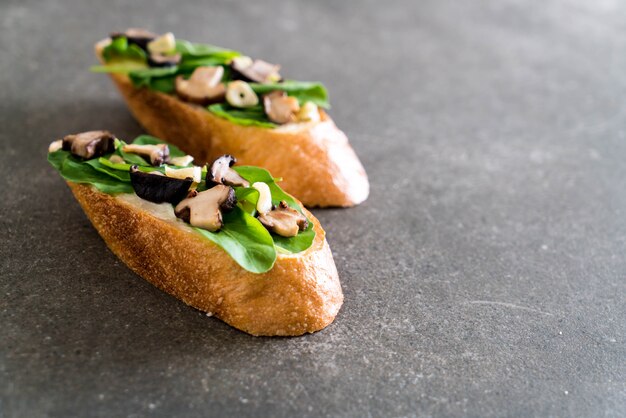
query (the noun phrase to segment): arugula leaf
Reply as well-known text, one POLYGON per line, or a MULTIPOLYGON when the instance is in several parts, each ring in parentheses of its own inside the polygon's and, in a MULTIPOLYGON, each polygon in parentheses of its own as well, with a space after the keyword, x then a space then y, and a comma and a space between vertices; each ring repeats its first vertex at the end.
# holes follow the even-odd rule
POLYGON ((219 103, 208 106, 208 110, 218 116, 226 119, 234 123, 244 126, 255 126, 267 128, 275 128, 277 125, 269 121, 269 120, 265 114, 263 108, 259 105, 244 109, 235 108, 225 103, 219 103))
POLYGON ((240 265, 247 270, 254 273, 265 273, 272 268, 276 259, 276 251, 272 237, 262 224, 256 219, 237 206, 232 211, 223 215, 224 226, 218 231, 212 232, 199 228, 192 228, 222 248, 240 265))

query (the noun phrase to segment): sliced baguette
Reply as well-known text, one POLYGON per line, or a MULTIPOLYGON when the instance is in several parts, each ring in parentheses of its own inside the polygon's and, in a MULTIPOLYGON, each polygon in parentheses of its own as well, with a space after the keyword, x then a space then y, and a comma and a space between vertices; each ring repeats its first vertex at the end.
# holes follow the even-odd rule
POLYGON ((343 303, 343 296, 333 258, 323 230, 314 216, 307 210, 306 215, 314 221, 316 234, 314 244, 304 252, 293 255, 279 254, 273 268, 265 274, 254 274, 243 269, 222 249, 201 236, 175 217, 171 205, 166 204, 158 205, 145 201, 132 194, 113 196, 100 192, 92 186, 67 182, 70 188, 86 214, 107 245, 128 267, 154 285, 199 310, 209 312, 234 327, 255 336, 296 336, 321 330, 333 321, 343 303))
MULTIPOLYGON (((326 207, 330 206, 349 207, 363 202, 369 196, 369 182, 363 166, 351 147, 346 136, 325 112, 320 110, 321 122, 313 122, 290 124, 273 129, 237 125, 225 119, 216 116, 200 106, 181 101, 175 96, 162 93, 145 88, 135 88, 125 74, 109 74, 125 99, 133 115, 148 132, 178 146, 196 158, 197 163, 208 162, 223 154, 236 155, 240 165, 260 166, 269 170, 274 176, 282 178, 281 187, 309 207, 326 207)), ((108 44, 109 38, 96 44, 96 54, 102 63, 102 49, 108 44)))

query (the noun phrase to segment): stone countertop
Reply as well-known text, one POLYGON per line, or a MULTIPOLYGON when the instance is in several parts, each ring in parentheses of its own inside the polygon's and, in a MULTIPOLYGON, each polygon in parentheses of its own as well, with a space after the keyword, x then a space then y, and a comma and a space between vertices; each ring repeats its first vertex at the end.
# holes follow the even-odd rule
POLYGON ((0 417, 43 416, 235 416, 242 417, 393 416, 626 416, 626 103, 626 4, 614 1, 415 1, 311 2, 177 1, 150 1, 4 0, 0 6, 0 140, 0 176, 2 180, 0 258, 0 417), (253 338, 206 316, 151 286, 127 269, 105 246, 60 178, 44 160, 48 142, 67 133, 106 128, 126 139, 142 132, 106 76, 89 72, 94 41, 130 25, 175 32, 179 37, 231 47, 282 64, 287 77, 324 81, 332 94, 332 116, 348 136, 368 171, 372 188, 369 200, 354 210, 315 210, 326 229, 345 292, 345 303, 334 324, 319 333, 299 338, 253 338))

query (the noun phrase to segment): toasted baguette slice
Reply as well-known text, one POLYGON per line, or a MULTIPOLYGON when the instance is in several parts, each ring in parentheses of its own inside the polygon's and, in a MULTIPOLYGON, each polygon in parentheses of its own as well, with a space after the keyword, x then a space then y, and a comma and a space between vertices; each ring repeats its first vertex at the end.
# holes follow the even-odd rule
POLYGON ((68 182, 73 193, 94 226, 113 253, 135 272, 159 288, 198 309, 212 314, 236 328, 256 336, 296 336, 321 330, 333 321, 343 303, 343 296, 333 258, 323 230, 311 213, 306 210, 306 215, 314 222, 316 235, 314 243, 306 251, 293 255, 279 254, 273 268, 265 274, 254 274, 243 269, 222 249, 196 233, 182 222, 176 220, 170 204, 157 205, 143 200, 132 194, 113 196, 100 192, 91 186, 68 182))
MULTIPOLYGON (((350 145, 346 136, 325 112, 321 111, 321 122, 289 124, 273 129, 238 125, 217 116, 200 106, 181 101, 176 96, 165 94, 145 88, 136 89, 125 74, 109 74, 126 101, 133 115, 150 134, 165 139, 195 157, 198 163, 208 162, 223 154, 236 155, 240 165, 259 166, 269 170, 274 176, 282 178, 281 187, 309 207, 326 207, 330 206, 349 207, 363 202, 369 196, 369 182, 364 169, 350 145)), ((96 54, 103 63, 101 52, 110 40, 106 39, 96 44, 96 54)))

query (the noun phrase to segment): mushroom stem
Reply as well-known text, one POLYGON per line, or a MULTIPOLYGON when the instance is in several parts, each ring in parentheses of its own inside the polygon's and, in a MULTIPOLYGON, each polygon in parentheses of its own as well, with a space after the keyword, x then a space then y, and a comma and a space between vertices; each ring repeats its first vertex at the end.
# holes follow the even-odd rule
POLYGON ((169 148, 167 144, 151 144, 145 145, 129 144, 123 146, 122 150, 128 153, 132 153, 149 158, 150 162, 153 166, 158 166, 169 160, 169 148))

